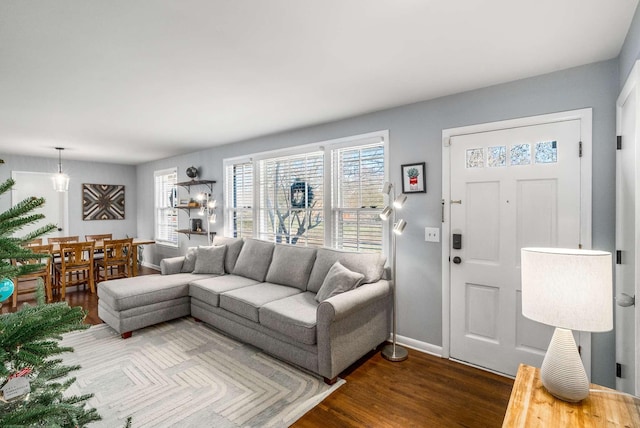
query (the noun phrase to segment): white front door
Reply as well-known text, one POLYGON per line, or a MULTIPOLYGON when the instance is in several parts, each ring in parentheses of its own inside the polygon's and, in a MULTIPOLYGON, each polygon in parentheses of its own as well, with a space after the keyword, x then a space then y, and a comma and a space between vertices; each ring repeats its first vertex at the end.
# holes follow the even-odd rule
MULTIPOLYGON (((616 250, 620 251, 620 257, 616 264, 615 274, 616 294, 618 298, 624 293, 629 296, 638 296, 637 289, 640 285, 638 279, 640 264, 638 246, 640 244, 638 234, 638 204, 640 204, 640 187, 638 169, 640 165, 640 156, 637 140, 638 112, 638 75, 640 66, 636 65, 617 102, 618 133, 621 137, 621 148, 617 150, 616 169, 616 250)), ((638 306, 615 306, 616 362, 621 366, 616 378, 616 389, 632 394, 637 394, 640 375, 636 353, 640 332, 638 328, 638 306)))
POLYGON ((12 206, 30 197, 43 197, 46 203, 32 213, 35 214, 44 214, 45 219, 24 227, 15 235, 21 237, 34 230, 47 224, 52 223, 58 226, 58 230, 49 233, 46 237, 57 236, 64 236, 68 235, 67 204, 68 196, 67 192, 58 192, 53 189, 52 174, 47 173, 12 171, 12 177, 16 183, 12 189, 12 206))
POLYGON ((452 236, 450 247, 450 357, 512 376, 516 374, 520 362, 540 367, 554 328, 524 318, 521 309, 520 265, 520 248, 529 246, 577 248, 581 245, 581 162, 580 154, 581 120, 562 121, 450 137, 450 229, 452 236))

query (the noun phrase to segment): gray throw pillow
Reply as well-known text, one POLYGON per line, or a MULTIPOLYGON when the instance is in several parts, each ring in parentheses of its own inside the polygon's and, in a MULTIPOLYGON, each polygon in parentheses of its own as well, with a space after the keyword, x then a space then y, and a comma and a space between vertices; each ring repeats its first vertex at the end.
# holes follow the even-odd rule
POLYGON ((199 246, 197 250, 197 256, 195 265, 194 274, 208 274, 225 275, 224 265, 226 248, 225 244, 220 246, 199 246))
POLYGON ((197 247, 189 247, 185 256, 181 270, 181 273, 192 273, 195 268, 197 253, 197 247))
POLYGON ((275 245, 272 243, 255 239, 247 239, 243 245, 235 265, 233 273, 248 278, 253 279, 260 282, 264 282, 271 262, 275 245))
POLYGON ((323 283, 315 297, 316 301, 321 302, 329 298, 349 290, 356 288, 363 280, 365 276, 360 273, 354 272, 346 268, 337 260, 332 266, 324 280, 323 283))
POLYGON ((244 242, 242 238, 232 238, 217 236, 215 236, 212 243, 214 245, 226 245, 227 247, 225 258, 225 271, 228 273, 232 273, 234 269, 236 262, 242 248, 244 242))

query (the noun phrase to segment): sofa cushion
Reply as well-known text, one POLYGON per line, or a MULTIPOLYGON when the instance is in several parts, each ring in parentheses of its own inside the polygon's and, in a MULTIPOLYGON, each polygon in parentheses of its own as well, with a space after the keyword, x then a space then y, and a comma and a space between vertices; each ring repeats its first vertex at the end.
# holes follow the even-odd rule
POLYGON ((185 256, 181 270, 182 273, 191 273, 195 269, 197 254, 197 247, 189 247, 185 256))
POLYGON ((244 242, 242 238, 231 238, 219 236, 215 236, 213 240, 213 245, 226 245, 227 247, 225 258, 225 269, 226 273, 233 273, 234 268, 238 257, 240 253, 243 246, 244 242))
POLYGON ((349 270, 338 261, 336 261, 332 266, 326 276, 315 298, 316 302, 321 302, 331 297, 352 289, 357 287, 361 283, 364 278, 363 274, 349 270))
POLYGON ((266 304, 259 309, 259 314, 260 324, 293 339, 295 341, 311 345, 316 344, 316 322, 317 318, 316 313, 318 304, 315 300, 315 294, 310 292, 304 292, 290 297, 271 302, 266 304))
POLYGON ((253 279, 260 282, 264 281, 270 265, 274 248, 274 244, 269 242, 253 239, 247 239, 243 245, 234 268, 234 274, 253 279))
POLYGON ((197 256, 195 264, 194 274, 209 274, 224 275, 225 273, 224 265, 225 259, 225 254, 227 249, 226 245, 222 245, 218 246, 199 246, 197 250, 197 256))
POLYGON ((210 275, 201 275, 189 273, 180 273, 171 275, 147 275, 136 277, 110 280, 99 283, 97 293, 100 300, 115 311, 121 311, 135 307, 143 306, 163 301, 176 299, 183 297, 188 297, 189 289, 188 285, 191 281, 210 277, 210 275))
POLYGON ((219 306, 219 297, 221 293, 248 286, 260 283, 250 278, 228 274, 230 275, 219 276, 193 281, 189 283, 189 295, 193 298, 203 301, 213 306, 219 306))
POLYGON ((349 270, 363 274, 364 278, 362 284, 377 282, 381 278, 384 271, 384 265, 386 261, 386 257, 378 253, 361 253, 341 251, 325 248, 321 248, 317 250, 316 258, 309 280, 307 287, 308 291, 318 292, 323 283, 326 276, 333 264, 338 261, 349 270))
POLYGON ((268 282, 296 287, 305 292, 316 254, 316 249, 312 248, 289 245, 276 244, 274 250, 272 260, 266 278, 267 283, 268 282))
POLYGON ((220 294, 219 306, 222 308, 255 322, 259 322, 259 308, 267 303, 291 296, 302 292, 298 288, 268 283, 260 283, 255 285, 240 288, 220 294))

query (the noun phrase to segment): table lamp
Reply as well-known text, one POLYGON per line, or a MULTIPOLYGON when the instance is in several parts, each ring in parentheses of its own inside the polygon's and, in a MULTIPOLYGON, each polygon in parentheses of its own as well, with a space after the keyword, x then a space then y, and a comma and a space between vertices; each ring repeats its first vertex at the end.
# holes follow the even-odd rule
POLYGON ((521 253, 522 297, 522 313, 527 318, 556 327, 542 364, 540 375, 544 387, 554 396, 567 402, 578 402, 587 397, 589 393, 589 382, 571 330, 594 332, 610 331, 613 327, 612 261, 610 253, 601 251, 551 248, 522 248, 521 253))

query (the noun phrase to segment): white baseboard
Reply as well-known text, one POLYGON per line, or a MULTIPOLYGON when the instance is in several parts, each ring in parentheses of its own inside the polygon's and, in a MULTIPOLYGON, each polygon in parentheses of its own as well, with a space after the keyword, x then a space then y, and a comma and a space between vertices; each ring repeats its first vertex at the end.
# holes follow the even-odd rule
MULTIPOLYGON (((433 355, 438 357, 442 357, 442 347, 425 342, 420 341, 407 337, 396 335, 397 344, 404 346, 411 349, 433 355)), ((392 341, 392 335, 389 336, 389 341, 392 341)))
POLYGON ((143 261, 142 264, 142 266, 147 267, 160 271, 160 266, 158 265, 153 264, 146 262, 143 261))

